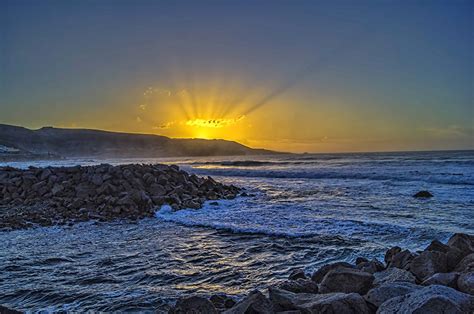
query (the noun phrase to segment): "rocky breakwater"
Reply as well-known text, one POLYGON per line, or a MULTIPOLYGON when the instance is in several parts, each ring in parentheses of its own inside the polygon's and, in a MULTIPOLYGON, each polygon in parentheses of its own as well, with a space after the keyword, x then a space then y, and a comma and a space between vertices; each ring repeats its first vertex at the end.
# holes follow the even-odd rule
POLYGON ((347 314, 352 313, 413 313, 424 314, 441 313, 445 314, 458 313, 474 313, 474 236, 465 234, 454 234, 446 244, 436 240, 422 251, 414 252, 397 247, 388 249, 383 262, 375 259, 369 260, 363 257, 357 258, 354 264, 343 262, 337 262, 323 266, 310 275, 306 274, 304 270, 298 269, 289 274, 288 280, 284 280, 262 292, 255 290, 238 302, 230 297, 220 294, 209 297, 193 296, 180 299, 169 313, 220 313, 231 314, 316 313, 347 314))
POLYGON ((68 224, 81 221, 93 220, 108 221, 116 219, 129 219, 134 220, 153 215, 157 207, 168 204, 175 210, 186 208, 200 208, 206 200, 227 199, 235 198, 239 192, 239 188, 221 184, 210 177, 204 178, 189 174, 174 165, 169 166, 160 164, 148 165, 135 164, 114 166, 104 164, 95 166, 56 167, 40 168, 31 167, 25 170, 8 167, 0 167, 0 229, 15 229, 36 226, 46 226, 58 224, 68 224))

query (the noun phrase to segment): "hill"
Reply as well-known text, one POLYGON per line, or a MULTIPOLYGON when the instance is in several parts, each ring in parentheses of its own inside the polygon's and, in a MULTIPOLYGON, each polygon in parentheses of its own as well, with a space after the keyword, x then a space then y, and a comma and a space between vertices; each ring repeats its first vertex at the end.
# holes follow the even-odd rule
POLYGON ((0 155, 33 156, 90 157, 102 157, 106 158, 113 157, 120 158, 125 157, 129 158, 136 157, 140 158, 153 157, 211 156, 238 155, 251 155, 272 154, 277 152, 261 149, 254 149, 233 141, 221 140, 187 139, 175 139, 159 135, 126 133, 87 129, 69 129, 49 127, 44 127, 37 130, 33 130, 13 125, 0 124, 0 155))

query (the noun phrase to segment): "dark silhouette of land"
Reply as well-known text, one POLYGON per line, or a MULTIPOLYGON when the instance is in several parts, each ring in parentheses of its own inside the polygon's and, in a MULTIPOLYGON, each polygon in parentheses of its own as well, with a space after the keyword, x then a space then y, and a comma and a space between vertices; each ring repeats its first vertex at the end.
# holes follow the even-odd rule
POLYGON ((44 127, 37 130, 33 130, 17 126, 0 124, 0 158, 9 159, 48 158, 73 157, 100 157, 135 158, 198 156, 252 155, 273 154, 278 152, 262 149, 254 149, 233 141, 221 140, 189 139, 175 139, 163 136, 147 134, 136 134, 87 129, 69 129, 49 127, 44 127))

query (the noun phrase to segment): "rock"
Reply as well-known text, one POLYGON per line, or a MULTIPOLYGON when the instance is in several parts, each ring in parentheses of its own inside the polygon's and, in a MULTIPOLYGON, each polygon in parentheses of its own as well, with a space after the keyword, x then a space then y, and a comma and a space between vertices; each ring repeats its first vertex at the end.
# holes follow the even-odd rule
POLYGON ((257 290, 253 291, 246 297, 237 303, 230 309, 223 312, 223 314, 242 314, 246 313, 259 314, 271 314, 274 312, 273 307, 271 303, 262 293, 257 290))
POLYGON ((436 273, 442 273, 447 272, 447 263, 446 254, 441 252, 433 251, 424 251, 413 259, 410 264, 410 270, 421 282, 436 273))
POLYGON ((305 273, 303 269, 294 269, 290 274, 288 278, 289 280, 306 279, 306 277, 305 273))
POLYGON ((401 248, 397 246, 395 246, 386 251, 386 253, 384 257, 384 260, 387 266, 388 265, 392 262, 393 257, 397 254, 401 252, 401 248))
POLYGON ((236 304, 235 300, 228 296, 224 294, 216 294, 211 296, 209 300, 211 301, 216 308, 217 309, 221 311, 231 308, 236 304))
POLYGON ((428 191, 422 190, 424 191, 420 191, 413 195, 413 197, 418 198, 429 198, 434 196, 428 191))
POLYGON ((354 266, 346 262, 335 262, 337 263, 328 264, 323 266, 313 273, 311 279, 317 283, 320 283, 326 274, 330 271, 334 269, 341 268, 354 268, 354 266))
POLYGON ((402 282, 416 283, 416 279, 414 275, 409 272, 408 271, 397 268, 389 268, 385 270, 380 272, 377 272, 373 274, 375 278, 373 284, 375 286, 381 285, 385 283, 402 282))
POLYGON ((1 211, 0 228, 23 228, 35 225, 44 226, 58 223, 65 224, 75 221, 85 221, 98 216, 101 222, 124 218, 135 220, 153 215, 153 206, 171 205, 175 210, 186 208, 200 208, 203 203, 211 198, 206 195, 211 195, 213 200, 234 197, 240 190, 234 186, 221 184, 210 178, 204 179, 192 176, 176 168, 163 165, 124 165, 112 166, 103 164, 98 166, 76 167, 60 167, 25 169, 23 170, 0 166, 0 205, 7 207, 1 211), (204 180, 206 185, 200 185, 204 180), (21 208, 21 211, 12 209, 21 208))
POLYGON ((48 179, 48 178, 52 173, 50 169, 49 168, 45 168, 41 173, 40 178, 39 176, 40 181, 44 181, 44 180, 48 179))
POLYGON ((407 270, 409 269, 409 266, 412 260, 415 256, 416 255, 412 254, 409 250, 405 250, 395 254, 391 259, 390 264, 389 262, 388 267, 394 267, 407 270))
POLYGON ((436 251, 440 252, 447 253, 450 247, 447 245, 437 240, 433 240, 430 244, 425 250, 426 251, 436 251))
POLYGON ((376 272, 379 272, 385 269, 385 267, 381 262, 376 259, 373 259, 373 260, 365 262, 360 262, 362 263, 357 264, 356 268, 365 272, 371 273, 372 274, 376 272))
POLYGON ((457 289, 457 282, 459 275, 459 273, 437 273, 422 281, 421 285, 425 286, 434 285, 440 285, 447 286, 452 288, 457 289))
POLYGON ((309 279, 298 278, 297 280, 289 280, 282 282, 277 285, 277 288, 285 290, 296 293, 318 293, 318 285, 313 281, 309 279))
POLYGON ((379 307, 383 303, 388 300, 395 297, 401 296, 422 288, 415 284, 407 282, 388 282, 390 283, 385 283, 370 290, 364 297, 364 299, 374 305, 374 306, 379 307))
POLYGON ((218 312, 212 302, 207 299, 203 297, 197 296, 193 296, 184 298, 178 300, 174 308, 169 313, 178 314, 217 314, 218 312))
POLYGON ((465 293, 469 294, 474 295, 474 271, 469 271, 471 272, 461 273, 457 281, 458 290, 465 293))
POLYGON ((355 262, 356 266, 362 263, 370 262, 369 261, 369 260, 363 257, 357 257, 355 262))
POLYGON ((466 234, 458 233, 456 233, 449 239, 447 245, 458 249, 462 252, 463 257, 469 254, 474 253, 474 236, 466 234))
POLYGON ((474 270, 474 253, 471 253, 463 258, 456 266, 455 269, 455 271, 459 272, 463 272, 467 271, 474 270))
POLYGON ((359 295, 355 293, 351 293, 347 294, 343 293, 315 294, 304 294, 306 293, 297 294, 279 289, 275 288, 269 288, 269 296, 275 310, 276 311, 286 311, 299 310, 304 313, 332 313, 337 314, 339 313, 348 314, 352 313, 357 314, 362 314, 371 313, 364 299, 359 295))
POLYGON ((464 256, 463 252, 457 248, 446 245, 437 240, 435 240, 431 242, 431 244, 424 250, 427 251, 434 251, 441 252, 446 254, 447 264, 448 271, 452 271, 464 256))
POLYGON ((51 194, 52 192, 54 197, 55 196, 58 195, 64 191, 64 186, 60 184, 55 184, 51 190, 51 194))
POLYGON ((351 293, 353 292, 361 294, 365 294, 372 286, 374 280, 374 276, 372 274, 355 269, 343 268, 337 268, 328 272, 323 279, 320 285, 320 293, 327 293, 336 292, 351 293))
POLYGON ((474 300, 470 295, 460 292, 448 287, 436 285, 431 285, 404 295, 387 300, 378 308, 377 313, 389 314, 390 313, 427 313, 434 314, 441 313, 446 314, 469 313, 474 310, 474 300))

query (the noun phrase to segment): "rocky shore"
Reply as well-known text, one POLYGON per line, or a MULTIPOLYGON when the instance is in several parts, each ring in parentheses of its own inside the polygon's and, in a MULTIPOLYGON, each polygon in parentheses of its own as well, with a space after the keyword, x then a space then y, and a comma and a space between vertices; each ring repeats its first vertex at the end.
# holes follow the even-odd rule
POLYGON ((157 207, 167 204, 176 210, 184 208, 200 208, 206 200, 229 199, 235 198, 239 192, 239 188, 221 184, 210 177, 204 178, 189 174, 174 165, 169 166, 160 164, 149 165, 135 164, 114 166, 105 164, 95 166, 55 167, 39 168, 31 167, 25 170, 8 167, 0 167, 0 229, 17 229, 38 226, 59 225, 91 220, 109 221, 117 219, 126 219, 135 220, 153 215, 157 207))
POLYGON ((340 262, 325 265, 311 274, 307 274, 302 270, 295 270, 284 280, 262 292, 255 290, 238 302, 232 298, 223 294, 214 295, 209 298, 198 296, 192 296, 181 298, 169 312, 175 314, 191 313, 260 314, 271 314, 328 313, 332 314, 367 313, 446 313, 474 313, 474 236, 465 234, 454 234, 445 245, 436 239, 422 251, 414 252, 398 247, 387 249, 383 262, 375 259, 369 260, 363 257, 356 258, 355 264, 340 262))

